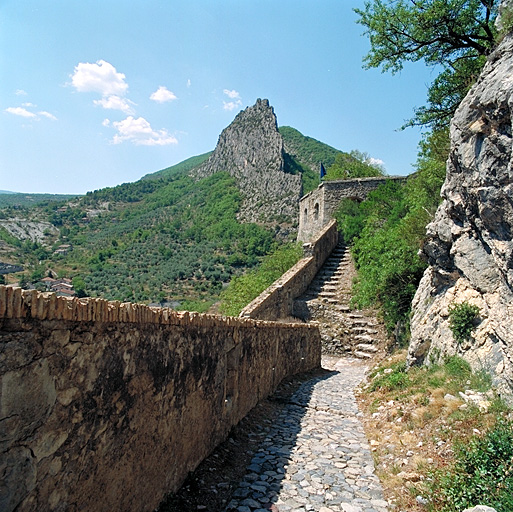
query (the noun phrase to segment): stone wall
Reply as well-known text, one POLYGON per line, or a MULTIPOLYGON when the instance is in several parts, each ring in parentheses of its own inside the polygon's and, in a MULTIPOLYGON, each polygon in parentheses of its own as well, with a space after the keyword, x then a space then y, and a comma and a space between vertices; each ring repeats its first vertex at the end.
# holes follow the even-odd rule
POLYGON ((299 220, 298 239, 305 242, 309 240, 330 221, 341 200, 347 198, 362 201, 366 199, 370 191, 375 190, 379 185, 383 184, 388 180, 394 180, 405 181, 407 177, 392 177, 379 177, 363 178, 347 180, 335 180, 325 181, 318 186, 318 188, 312 191, 301 198, 299 207, 300 215, 299 220))
POLYGON ((293 301, 304 293, 315 276, 335 247, 338 243, 339 237, 335 220, 332 221, 320 231, 312 242, 304 245, 305 258, 302 259, 241 311, 240 317, 267 320, 276 320, 290 318, 293 314, 293 301))
POLYGON ((316 328, 301 324, 277 323, 190 313, 177 313, 167 309, 93 299, 72 299, 0 286, 0 440, 2 457, 0 461, 0 511, 71 511, 154 510, 166 493, 177 489, 187 476, 249 411, 260 400, 272 392, 285 376, 320 366, 320 336, 316 328))

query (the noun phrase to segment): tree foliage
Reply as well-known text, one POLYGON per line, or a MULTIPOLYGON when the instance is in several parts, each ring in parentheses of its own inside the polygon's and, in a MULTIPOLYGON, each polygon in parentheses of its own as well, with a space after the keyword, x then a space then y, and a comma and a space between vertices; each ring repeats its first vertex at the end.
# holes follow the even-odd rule
POLYGON ((485 435, 475 436, 468 442, 460 442, 456 444, 455 462, 444 470, 440 470, 433 472, 427 486, 429 490, 429 498, 434 509, 446 512, 453 512, 472 508, 478 503, 485 503, 499 512, 507 512, 513 510, 513 425, 511 421, 500 419, 485 435))
POLYGON ((239 314, 243 308, 247 305, 296 263, 302 257, 302 250, 300 245, 296 243, 290 243, 283 246, 279 247, 272 253, 266 256, 259 267, 243 275, 234 278, 226 289, 221 293, 221 311, 226 314, 235 316, 239 314))
POLYGON ((378 305, 381 309, 388 329, 392 331, 398 323, 407 323, 412 298, 426 265, 417 254, 424 240, 426 224, 431 221, 440 201, 440 189, 445 177, 445 161, 448 149, 448 134, 445 130, 433 133, 421 143, 416 172, 409 177, 405 185, 390 180, 368 195, 368 199, 360 203, 349 200, 343 201, 335 214, 341 231, 346 242, 352 244, 352 252, 358 271, 358 278, 354 290, 356 303, 363 307, 378 305))
POLYGON ((326 179, 328 180, 339 179, 347 179, 380 176, 384 175, 384 169, 378 164, 372 163, 372 160, 368 154, 353 149, 350 153, 339 152, 336 156, 334 162, 327 170, 326 179))
POLYGON ((492 50, 496 43, 497 32, 494 23, 498 10, 498 0, 372 0, 366 2, 364 9, 354 9, 359 17, 358 22, 365 27, 365 33, 370 37, 371 49, 364 60, 367 68, 377 68, 394 73, 400 71, 406 62, 424 61, 428 66, 438 66, 442 70, 430 87, 428 94, 428 105, 416 110, 415 117, 408 123, 412 125, 419 124, 440 128, 447 125, 454 111, 476 78, 484 64, 485 58, 492 50))

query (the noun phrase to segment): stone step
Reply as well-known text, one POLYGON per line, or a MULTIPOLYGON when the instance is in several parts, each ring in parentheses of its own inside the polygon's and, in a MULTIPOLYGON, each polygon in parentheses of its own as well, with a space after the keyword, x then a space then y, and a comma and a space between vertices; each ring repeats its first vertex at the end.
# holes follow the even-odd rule
POLYGON ((359 351, 356 351, 352 354, 356 357, 362 359, 368 359, 372 358, 372 355, 368 353, 359 351))
POLYGON ((364 351, 372 353, 374 353, 378 352, 378 348, 375 346, 370 344, 362 343, 361 343, 356 346, 356 348, 360 351, 364 351))
POLYGON ((338 300, 334 298, 329 297, 325 297, 321 300, 325 303, 334 304, 338 304, 338 300))
POLYGON ((359 326, 355 327, 351 328, 352 333, 357 334, 378 334, 379 332, 375 329, 369 327, 363 326, 359 326))
POLYGON ((355 339, 359 341, 371 343, 375 340, 370 336, 365 334, 360 334, 355 336, 355 339))
POLYGON ((367 319, 361 318, 362 319, 357 318, 355 319, 353 318, 351 324, 355 327, 367 326, 368 327, 376 325, 367 319))

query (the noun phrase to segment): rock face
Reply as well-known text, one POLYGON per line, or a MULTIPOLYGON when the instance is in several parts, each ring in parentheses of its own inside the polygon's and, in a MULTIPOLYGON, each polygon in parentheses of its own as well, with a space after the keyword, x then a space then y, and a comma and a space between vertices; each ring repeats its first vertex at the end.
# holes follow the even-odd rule
POLYGON ((478 81, 457 110, 451 125, 451 148, 447 166, 447 178, 442 190, 443 202, 437 212, 435 219, 427 228, 428 239, 423 251, 429 263, 413 302, 413 315, 411 323, 412 339, 409 351, 409 364, 433 362, 446 355, 458 354, 466 359, 474 369, 482 368, 491 373, 494 383, 505 396, 513 393, 513 203, 512 136, 513 106, 513 36, 507 36, 489 59, 478 81), (449 326, 448 307, 463 300, 480 307, 479 319, 469 341, 459 344, 454 339, 449 326))
POLYGON ((231 124, 221 133, 215 150, 208 160, 193 172, 193 176, 202 178, 225 170, 236 179, 243 196, 243 202, 239 215, 240 221, 270 223, 286 220, 290 222, 298 218, 298 204, 301 193, 301 176, 285 172, 283 140, 278 130, 276 117, 273 109, 267 100, 258 99, 255 105, 239 113, 231 124))

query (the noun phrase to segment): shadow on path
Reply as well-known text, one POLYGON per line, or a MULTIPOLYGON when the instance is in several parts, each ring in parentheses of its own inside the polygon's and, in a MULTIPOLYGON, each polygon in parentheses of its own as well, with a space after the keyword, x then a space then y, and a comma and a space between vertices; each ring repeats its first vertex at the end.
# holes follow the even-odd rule
POLYGON ((290 456, 302 427, 301 421, 305 413, 314 387, 317 383, 339 373, 322 369, 312 371, 295 376, 282 382, 274 394, 256 406, 231 432, 228 439, 223 443, 192 473, 188 477, 179 491, 175 494, 168 496, 159 508, 157 512, 195 512, 199 511, 218 512, 238 509, 228 507, 233 499, 244 501, 254 500, 254 507, 247 506, 247 510, 280 510, 272 507, 284 482, 285 467, 290 463, 290 456), (279 439, 268 437, 272 429, 274 433, 278 421, 284 423, 286 434, 279 439), (265 480, 256 480, 254 475, 270 473, 265 480), (267 447, 265 451, 272 452, 271 457, 262 450, 263 444, 267 447))

